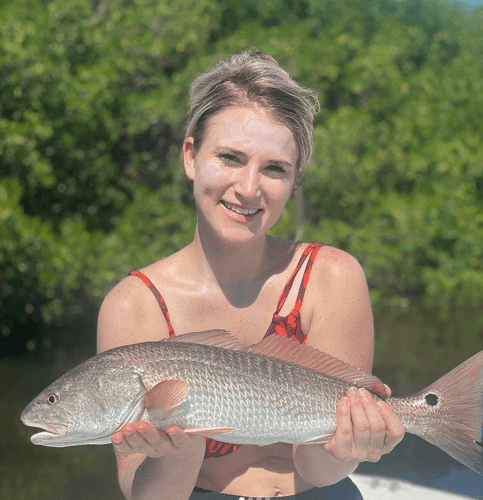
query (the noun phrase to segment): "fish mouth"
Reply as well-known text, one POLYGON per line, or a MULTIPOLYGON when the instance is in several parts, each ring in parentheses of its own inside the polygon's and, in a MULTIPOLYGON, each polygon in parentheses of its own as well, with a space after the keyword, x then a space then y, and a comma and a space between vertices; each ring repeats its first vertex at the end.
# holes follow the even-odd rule
POLYGON ((43 429, 43 432, 39 432, 31 436, 31 443, 39 445, 44 445, 49 442, 55 441, 61 439, 66 436, 67 432, 67 428, 63 425, 58 425, 54 426, 49 424, 44 424, 29 422, 24 422, 24 424, 30 427, 34 427, 38 428, 43 429))

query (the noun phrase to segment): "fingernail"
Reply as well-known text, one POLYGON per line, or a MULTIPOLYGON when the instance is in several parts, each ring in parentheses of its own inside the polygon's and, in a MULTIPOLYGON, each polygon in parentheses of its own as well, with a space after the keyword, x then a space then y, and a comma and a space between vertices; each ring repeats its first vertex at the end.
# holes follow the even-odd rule
POLYGON ((368 397, 369 395, 369 394, 367 390, 363 388, 360 388, 359 390, 359 394, 364 398, 368 397))
POLYGON ((355 396, 357 393, 357 389, 354 387, 350 387, 352 388, 349 388, 348 392, 350 396, 355 396))
POLYGON ((133 434, 134 433, 130 431, 128 432, 124 432, 124 436, 129 437, 131 437, 133 434))

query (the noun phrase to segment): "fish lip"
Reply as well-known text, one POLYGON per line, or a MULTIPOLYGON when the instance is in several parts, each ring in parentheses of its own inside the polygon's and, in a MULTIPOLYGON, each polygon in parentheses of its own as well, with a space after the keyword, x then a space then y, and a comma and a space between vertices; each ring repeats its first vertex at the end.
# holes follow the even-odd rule
POLYGON ((31 436, 31 442, 35 444, 41 444, 47 441, 50 441, 60 439, 67 435, 67 426, 60 424, 53 425, 23 420, 24 424, 30 427, 34 427, 39 428, 44 430, 31 436))

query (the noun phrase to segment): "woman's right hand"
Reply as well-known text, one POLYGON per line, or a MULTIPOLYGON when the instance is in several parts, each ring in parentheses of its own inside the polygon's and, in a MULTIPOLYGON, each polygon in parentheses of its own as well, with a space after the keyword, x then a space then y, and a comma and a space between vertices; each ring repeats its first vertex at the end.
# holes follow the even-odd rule
POLYGON ((142 421, 135 424, 131 423, 126 424, 117 432, 112 435, 111 440, 117 453, 124 456, 133 454, 140 453, 150 458, 158 458, 168 455, 186 452, 191 453, 199 447, 205 446, 205 439, 201 436, 188 434, 178 427, 174 426, 170 426, 166 432, 157 429, 146 421, 142 421))

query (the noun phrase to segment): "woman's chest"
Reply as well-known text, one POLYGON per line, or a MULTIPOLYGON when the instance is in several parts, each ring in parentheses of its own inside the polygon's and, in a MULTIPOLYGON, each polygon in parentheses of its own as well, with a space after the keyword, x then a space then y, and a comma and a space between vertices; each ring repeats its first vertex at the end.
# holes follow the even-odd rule
POLYGON ((272 320, 275 300, 262 300, 242 308, 234 306, 227 301, 216 297, 192 297, 186 301, 174 303, 170 309, 171 321, 176 334, 214 329, 224 329, 234 334, 242 345, 249 345, 260 341, 265 334, 272 320))
MULTIPOLYGON (((249 298, 247 292, 240 289, 239 295, 233 298, 233 292, 230 298, 222 291, 214 289, 189 290, 184 293, 171 293, 167 290, 166 301, 173 327, 176 334, 213 329, 225 329, 234 334, 242 345, 250 345, 260 341, 264 336, 272 322, 274 315, 277 311, 280 298, 284 287, 278 280, 267 285, 254 296, 249 298)), ((283 309, 279 311, 281 315, 287 314, 295 307, 296 295, 288 294, 283 309)))

